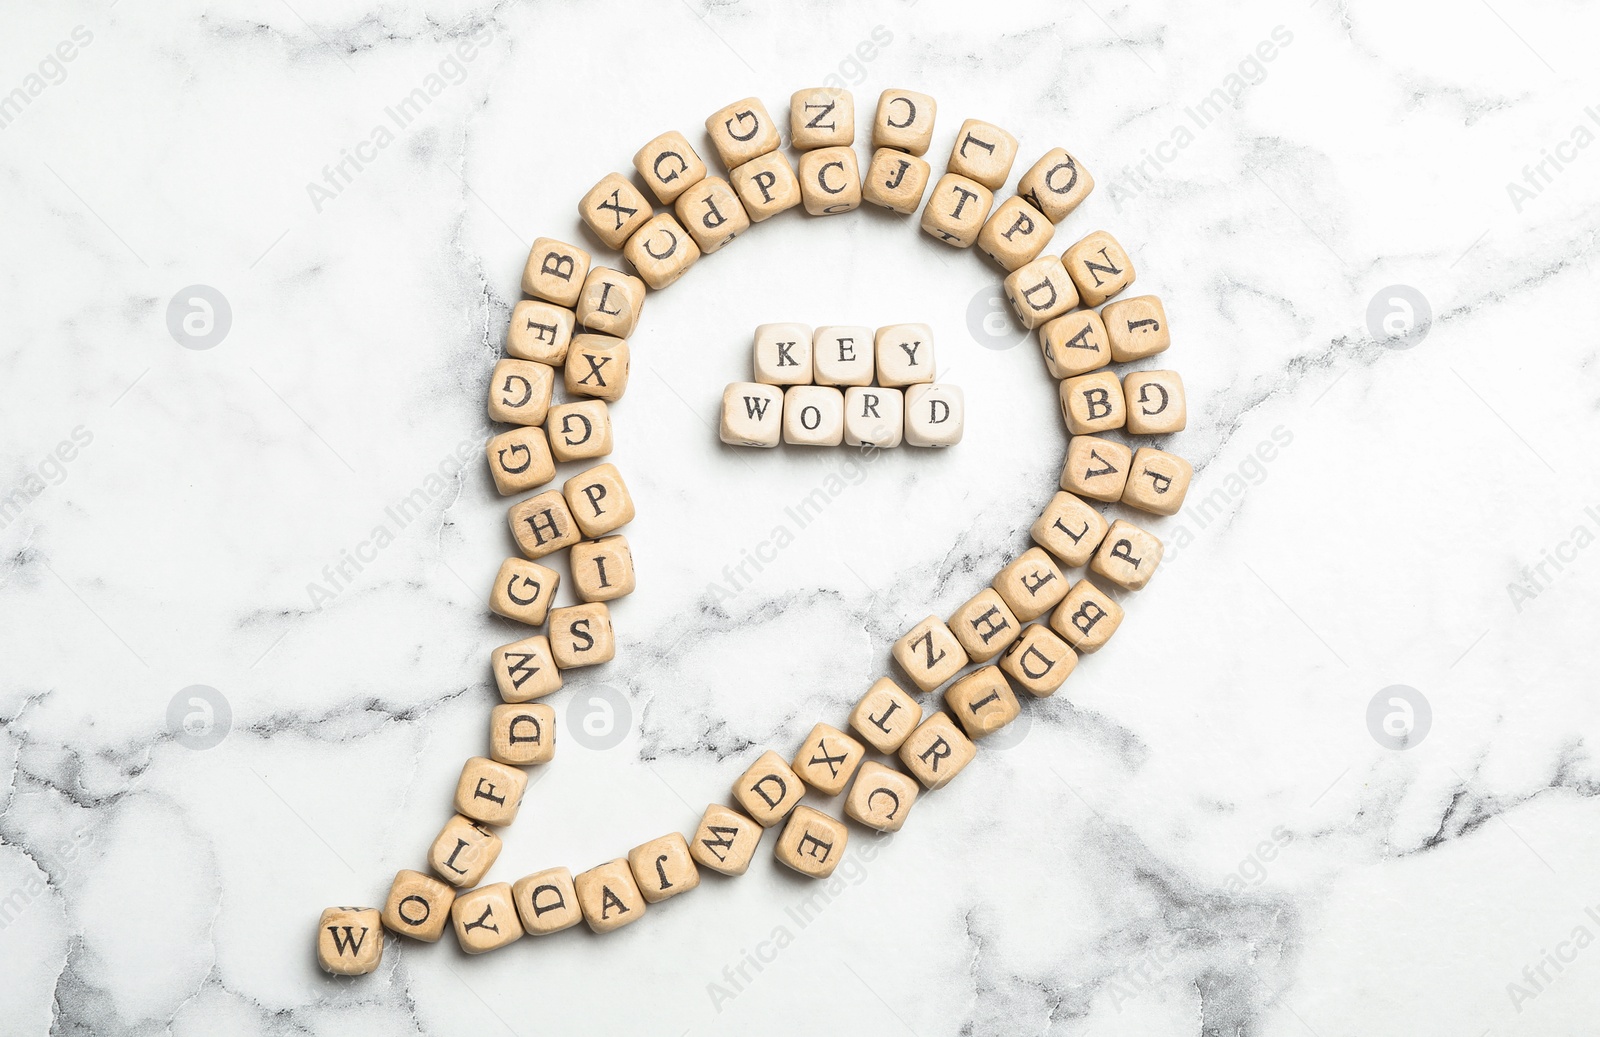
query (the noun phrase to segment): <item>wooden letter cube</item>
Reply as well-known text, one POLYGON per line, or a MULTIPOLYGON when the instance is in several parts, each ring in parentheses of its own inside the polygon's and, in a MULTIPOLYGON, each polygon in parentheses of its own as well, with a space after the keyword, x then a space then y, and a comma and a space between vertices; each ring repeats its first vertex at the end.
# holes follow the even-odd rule
POLYGON ((862 386, 871 384, 875 368, 874 337, 871 329, 859 326, 824 326, 816 329, 813 339, 814 379, 817 385, 834 386, 862 386))
POLYGON ((1050 150, 1022 175, 1018 183, 1018 195, 1022 197, 1054 223, 1059 223, 1079 205, 1094 188, 1093 177, 1065 150, 1059 147, 1050 150))
POLYGON ((775 150, 738 166, 729 173, 730 182, 745 208, 747 214, 752 223, 758 223, 801 203, 801 193, 795 171, 781 151, 775 150))
POLYGON ((555 465, 544 430, 538 426, 516 428, 492 437, 486 442, 486 453, 492 477, 498 492, 503 496, 526 492, 548 483, 555 476, 555 465))
POLYGON ((556 867, 527 875, 512 884, 513 899, 524 930, 529 935, 546 935, 572 927, 583 919, 571 872, 566 867, 556 867))
POLYGON ((1042 352, 1050 375, 1058 379, 1070 378, 1103 367, 1112 361, 1107 332, 1099 313, 1091 309, 1068 312, 1045 323, 1038 330, 1042 352))
POLYGON ((553 759, 555 750, 556 722, 554 710, 547 705, 536 703, 507 703, 493 707, 490 717, 489 757, 498 763, 515 766, 543 765, 553 759))
POLYGON ((878 384, 886 387, 903 388, 911 385, 933 382, 935 373, 934 343, 931 328, 925 324, 897 324, 878 328, 873 337, 878 384))
POLYGON ((606 246, 614 250, 621 250, 626 241, 651 217, 653 206, 626 177, 614 172, 608 174, 584 195, 578 206, 579 216, 606 246))
POLYGON ((827 878, 833 873, 845 851, 848 840, 848 831, 842 822, 809 806, 800 806, 793 812, 775 844, 775 856, 783 864, 801 874, 816 879, 827 878))
POLYGON ((1124 613, 1120 605, 1085 578, 1074 585, 1049 619, 1049 626, 1080 653, 1091 654, 1103 646, 1120 626, 1124 613))
POLYGON ((550 694, 562 687, 562 679, 556 666, 548 638, 542 634, 497 647, 491 655, 491 667, 501 699, 508 703, 521 703, 550 694))
POLYGON ((478 954, 504 947, 525 935, 515 904, 511 885, 502 882, 481 887, 459 895, 452 906, 451 915, 459 945, 466 954, 478 954))
POLYGON ((1014 271, 1038 258, 1053 236, 1054 226, 1040 211, 1019 197, 1012 196, 995 208, 979 235, 978 247, 1008 271, 1014 271))
POLYGON ((514 304, 506 340, 506 352, 514 358, 555 366, 564 362, 576 322, 574 310, 547 302, 536 300, 521 300, 514 304))
POLYGON ((723 395, 719 437, 722 442, 731 445, 768 448, 777 446, 783 430, 784 391, 776 385, 751 382, 737 382, 728 384, 723 395))
POLYGON ((902 443, 904 422, 904 397, 900 390, 892 388, 853 386, 845 390, 845 417, 844 442, 853 447, 870 446, 881 448, 895 448, 902 443))
POLYGON ((646 912, 646 903, 634 879, 626 859, 618 858, 577 875, 574 882, 576 895, 584 917, 592 931, 598 934, 604 934, 638 920, 646 912))
POLYGON ((846 799, 845 810, 849 817, 866 826, 881 832, 895 832, 902 827, 917 796, 919 787, 916 781, 904 773, 874 761, 867 761, 861 767, 846 799))
POLYGON ((808 325, 796 323, 773 323, 760 325, 754 330, 753 373, 755 382, 779 386, 811 384, 814 372, 813 353, 813 330, 808 325))
MULTIPOLYGON (((661 290, 676 282, 700 257, 703 249, 698 245, 692 228, 687 229, 669 213, 660 213, 653 216, 634 233, 622 250, 624 257, 652 290, 661 290)), ((703 188, 696 184, 679 201, 679 206, 703 188)))
POLYGON ((899 759, 909 772, 927 789, 932 790, 943 787, 977 756, 975 745, 944 712, 935 712, 916 728, 903 744, 899 752, 899 759))
POLYGON ((845 146, 824 148, 803 153, 798 164, 798 174, 804 208, 810 215, 828 215, 846 213, 860 206, 862 195, 862 188, 856 155, 852 148, 845 146))
POLYGON ((633 592, 637 585, 632 553, 626 538, 618 534, 574 545, 569 556, 575 592, 581 602, 604 602, 623 597, 633 592))
POLYGON ((1053 255, 1045 255, 1022 266, 1007 276, 1003 283, 1004 291, 1024 328, 1033 329, 1073 309, 1078 303, 1077 291, 1058 258, 1053 255))
POLYGON ((750 97, 720 109, 705 120, 705 128, 724 167, 730 170, 778 148, 781 142, 777 127, 759 99, 750 97))
POLYGON ((1124 520, 1116 520, 1090 563, 1091 572, 1126 590, 1138 590, 1144 587, 1152 577, 1162 558, 1163 546, 1160 540, 1152 534, 1124 520))
POLYGON ((438 942, 449 920, 450 908, 457 895, 453 887, 427 874, 411 870, 400 870, 396 874, 381 914, 383 925, 393 932, 426 943, 438 942))
POLYGON ((1000 595, 991 587, 983 590, 960 607, 951 617, 948 625, 972 662, 986 662, 1002 651, 1019 635, 1020 626, 1016 618, 1000 595))
POLYGON ((645 295, 645 283, 640 279, 607 267, 594 267, 585 279, 575 311, 577 323, 588 331, 623 339, 631 335, 638 322, 645 295))
POLYGON ((1085 306, 1097 306, 1123 290, 1136 279, 1133 264, 1119 243, 1108 232, 1096 231, 1070 246, 1062 256, 1063 263, 1078 289, 1078 293, 1085 306))
POLYGON ((1076 666, 1077 656, 1070 646, 1045 625, 1036 623, 1027 626, 1020 637, 1006 650, 999 663, 1000 668, 1017 684, 1036 697, 1048 697, 1058 689, 1076 666))
POLYGON ((1186 424, 1186 401, 1182 381, 1177 372, 1168 370, 1130 372, 1123 378, 1123 393, 1128 412, 1126 426, 1128 433, 1136 435, 1166 435, 1182 430, 1186 424))
POLYGON ((1132 460, 1131 451, 1125 446, 1110 440, 1091 436, 1074 436, 1069 441, 1067 453, 1059 483, 1062 489, 1082 497, 1109 502, 1119 501, 1125 489, 1132 460))
POLYGON ((863 185, 863 201, 907 215, 917 212, 931 178, 931 167, 926 160, 889 147, 881 147, 874 152, 863 185))
POLYGON ((960 128, 947 165, 948 171, 964 176, 983 185, 992 191, 1001 188, 1008 178, 1017 153, 1017 141, 1009 132, 981 120, 967 119, 960 128))
POLYGON ((945 693, 944 700, 947 709, 957 717, 968 736, 975 740, 989 735, 1012 722, 1020 713, 1020 706, 1003 673, 997 666, 989 665, 976 670, 953 683, 945 693))
POLYGON ((491 375, 488 406, 488 415, 491 421, 526 426, 543 425, 546 420, 554 383, 554 370, 550 365, 507 357, 497 362, 491 375))
POLYGON ((515 820, 527 782, 527 774, 519 768, 506 765, 484 757, 472 757, 464 764, 454 798, 454 806, 458 813, 487 825, 503 827, 515 820))
POLYGON ((891 655, 919 690, 925 693, 933 690, 955 675, 970 661, 955 635, 939 617, 930 615, 916 625, 894 644, 891 655))
POLYGON ((1122 503, 1158 515, 1168 516, 1176 514, 1181 508, 1193 475, 1192 465, 1176 455, 1152 448, 1140 448, 1133 456, 1129 477, 1121 499, 1122 503))
POLYGON ((853 97, 847 89, 829 87, 815 87, 797 91, 791 96, 790 113, 790 142, 796 150, 804 151, 837 146, 849 147, 854 141, 854 120, 853 97))
POLYGON ((628 855, 628 861, 636 883, 646 903, 655 904, 697 887, 701 879, 685 838, 681 834, 674 832, 635 847, 628 855))
POLYGON ((485 827, 463 816, 454 815, 446 824, 430 847, 429 864, 440 877, 457 888, 469 888, 475 886, 495 861, 503 847, 500 837, 485 827))
POLYGON ((1060 398, 1062 413, 1068 430, 1074 435, 1089 435, 1124 427, 1127 411, 1121 384, 1115 373, 1107 368, 1062 381, 1060 388, 1060 398))
POLYGON ((888 754, 895 753, 922 719, 922 710, 915 700, 888 678, 879 678, 855 706, 850 716, 850 726, 878 752, 888 754))
POLYGON ((910 91, 893 89, 882 92, 874 116, 872 143, 874 148, 892 148, 918 156, 925 154, 931 142, 936 116, 936 104, 932 96, 910 91))
POLYGON ((383 951, 383 932, 378 909, 356 907, 331 907, 324 910, 319 917, 316 947, 318 963, 323 970, 333 975, 352 976, 370 974, 380 965, 383 951))
POLYGON ((952 247, 966 248, 974 244, 988 216, 993 199, 992 193, 980 184, 954 173, 945 173, 933 189, 923 210, 920 224, 923 231, 952 247))
POLYGON ((702 866, 727 876, 737 876, 745 873, 754 854, 764 829, 742 813, 719 804, 710 804, 690 842, 690 855, 702 866))
POLYGON ((755 761, 733 785, 733 794, 736 801, 750 817, 763 827, 771 827, 783 819, 803 798, 805 788, 799 777, 775 751, 767 750, 755 761))
POLYGON ((513 505, 508 511, 508 521, 514 539, 526 558, 536 559, 570 546, 580 539, 578 528, 561 492, 551 489, 513 505))
POLYGON ((917 447, 946 447, 960 443, 964 429, 964 395, 959 387, 944 383, 911 385, 906 391, 905 412, 905 443, 917 447))
POLYGON ((556 666, 562 670, 604 663, 611 660, 615 653, 615 638, 608 608, 602 601, 552 609, 550 616, 550 650, 556 666))
POLYGON ((826 386, 796 385, 788 388, 784 394, 783 423, 784 442, 793 445, 820 446, 836 446, 842 442, 844 430, 844 395, 839 389, 826 386))
POLYGON ((707 177, 689 189, 678 199, 674 208, 679 220, 693 239, 701 254, 709 255, 717 251, 751 226, 751 221, 742 203, 728 182, 720 177, 707 177))
POLYGON ((1163 306, 1159 298, 1153 295, 1132 297, 1109 304, 1101 311, 1109 336, 1112 358, 1115 362, 1127 362, 1146 358, 1164 351, 1170 347, 1170 332, 1163 306))
POLYGON ((546 425, 552 454, 557 462, 563 463, 573 461, 595 459, 609 454, 613 447, 613 432, 607 404, 600 399, 587 399, 551 407, 546 425))
POLYGON ((574 519, 584 536, 592 539, 613 531, 635 518, 634 505, 617 468, 609 462, 595 466, 568 479, 563 485, 563 492, 574 519))
POLYGON ((573 337, 564 368, 564 387, 570 395, 599 399, 615 403, 625 393, 630 372, 631 357, 627 340, 604 334, 580 334, 573 337))
POLYGON ((1025 551, 998 572, 991 585, 1018 620, 1027 623, 1046 613, 1060 602, 1067 592, 1066 580, 1049 555, 1036 546, 1025 551))
POLYGON ((806 786, 815 789, 825 796, 835 796, 843 791, 865 754, 865 748, 854 739, 830 725, 820 723, 815 725, 802 742, 793 759, 792 768, 806 786))
POLYGON ((583 249, 551 238, 539 238, 533 243, 520 284, 524 293, 568 309, 576 305, 581 287, 591 267, 591 255, 583 249))
POLYGON ((1096 508, 1069 492, 1062 491, 1055 494, 1030 529, 1032 539, 1059 560, 1065 568, 1074 568, 1086 565, 1108 528, 1107 521, 1096 508))
POLYGON ((636 153, 632 163, 645 184, 663 205, 670 205, 686 190, 704 178, 707 173, 706 165, 687 139, 678 131, 670 131, 653 139, 636 153))

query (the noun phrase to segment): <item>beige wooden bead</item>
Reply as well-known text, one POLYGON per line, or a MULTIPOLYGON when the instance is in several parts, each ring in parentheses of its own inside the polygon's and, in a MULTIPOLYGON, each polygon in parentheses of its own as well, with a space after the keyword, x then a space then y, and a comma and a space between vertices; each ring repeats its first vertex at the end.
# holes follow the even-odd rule
POLYGON ((922 230, 946 244, 959 248, 966 248, 975 243, 988 216, 993 199, 992 193, 980 184, 954 173, 946 173, 939 180, 933 189, 924 208, 920 223, 922 230))
POLYGON ((656 197, 662 205, 670 205, 686 190, 703 179, 707 173, 707 167, 690 142, 679 131, 668 131, 651 140, 634 155, 633 164, 646 186, 656 197))
POLYGON ((550 649, 556 665, 561 670, 600 664, 610 661, 615 656, 615 637, 608 607, 602 601, 552 609, 550 616, 550 649))
POLYGON ((1020 713, 1020 705, 1005 676, 998 666, 990 665, 979 668, 956 681, 946 690, 944 697, 946 709, 956 716, 968 736, 975 740, 991 734, 1012 722, 1020 713))
POLYGON ((688 232, 701 253, 709 256, 751 227, 751 221, 742 203, 728 182, 720 177, 707 177, 680 196, 674 207, 678 220, 688 232))
POLYGON ((358 907, 331 907, 324 910, 319 917, 316 946, 318 964, 324 971, 334 975, 347 976, 364 975, 375 971, 381 962, 383 947, 383 933, 378 909, 358 907))
POLYGON ((781 143, 778 128, 759 99, 750 97, 721 108, 706 119, 705 126, 712 143, 724 167, 730 170, 760 156, 777 149, 781 143))
POLYGON ((578 214, 583 221, 606 246, 614 250, 620 250, 631 235, 651 217, 654 207, 624 175, 614 172, 607 174, 583 196, 578 205, 578 214))
POLYGON ((924 155, 930 146, 936 118, 936 104, 932 96, 907 90, 889 89, 880 95, 874 118, 872 137, 873 148, 892 148, 918 156, 924 155))
POLYGON ((1055 255, 1045 255, 1023 265, 1007 276, 1003 283, 1004 293, 1025 328, 1032 329, 1066 313, 1078 304, 1078 294, 1060 261, 1055 255))
POLYGON ((949 171, 978 182, 993 191, 1003 187, 1008 178, 1017 153, 1017 140, 1010 133, 992 124, 977 119, 968 119, 962 125, 957 135, 947 166, 949 171))
POLYGON ((513 505, 508 511, 508 520, 513 537, 525 557, 536 559, 570 546, 579 540, 579 531, 565 500, 559 491, 551 489, 513 505))
POLYGON ((616 466, 608 462, 588 469, 566 480, 562 491, 576 523, 586 538, 596 538, 623 526, 635 517, 634 504, 616 466))
MULTIPOLYGON (((700 257, 702 250, 697 243, 693 232, 668 213, 659 213, 647 220, 633 235, 622 249, 624 257, 650 289, 659 291, 677 282, 700 257)), ((680 204, 701 188, 697 184, 679 200, 680 204)))
POLYGON ((619 858, 578 874, 574 881, 576 895, 584 917, 592 931, 598 934, 607 933, 636 921, 645 914, 646 903, 634 879, 626 858, 619 858))
POLYGON ((584 333, 574 336, 564 367, 564 386, 568 394, 614 402, 624 395, 629 380, 631 357, 627 340, 609 335, 584 333))
POLYGON ((872 384, 875 367, 874 333, 870 328, 859 326, 821 326, 814 331, 813 344, 814 382, 819 385, 842 387, 847 386, 863 386, 872 384))
POLYGON ((870 386, 852 386, 844 391, 844 442, 852 447, 870 446, 880 448, 896 448, 902 443, 904 424, 904 395, 899 389, 870 386))
POLYGON ((492 437, 487 441, 485 451, 492 478, 498 493, 505 496, 527 492, 544 485, 555 477, 555 465, 544 430, 538 427, 529 426, 516 428, 492 437))
POLYGON ((403 869, 396 873, 381 913, 382 924, 391 931, 425 943, 438 942, 449 920, 450 908, 457 895, 453 887, 425 873, 403 869))
POLYGON ((710 804, 706 810, 696 831, 690 840, 690 854, 699 865, 726 876, 744 875, 752 859, 764 829, 750 818, 731 808, 718 804, 710 804))
POLYGON ((518 767, 506 765, 484 757, 472 757, 464 764, 454 798, 455 809, 460 814, 487 825, 503 827, 514 821, 527 785, 527 774, 518 767))
POLYGON ((1054 223, 1059 223, 1076 208, 1093 190, 1094 180, 1087 170, 1064 149, 1058 147, 1050 150, 1023 174, 1018 183, 1018 195, 1022 197, 1054 223))
POLYGON ((797 177, 793 168, 782 151, 774 150, 732 169, 729 174, 729 180, 752 223, 758 223, 800 204, 801 194, 797 177))
POLYGON ((551 452, 558 463, 595 459, 608 455, 613 450, 613 429, 606 401, 591 398, 553 406, 550 410, 546 425, 551 452))
POLYGON ((991 584, 1017 620, 1027 623, 1046 613, 1060 601, 1067 591, 1067 583, 1059 568, 1044 550, 1034 547, 1027 550, 999 571, 991 584))
POLYGON ((803 206, 809 214, 818 216, 840 214, 854 210, 862 203, 862 187, 857 159, 853 148, 846 146, 824 148, 803 153, 798 161, 797 176, 801 190, 803 206))
POLYGON ((849 90, 833 87, 814 87, 795 92, 791 97, 790 110, 790 143, 796 150, 807 151, 822 148, 852 145, 854 138, 854 113, 853 98, 849 90))
POLYGON ((719 433, 720 441, 730 445, 769 448, 778 446, 783 430, 784 390, 776 385, 747 382, 735 382, 728 385, 723 395, 719 433))
POLYGON ((488 828, 460 815, 453 815, 431 845, 428 858, 430 866, 445 881, 458 888, 469 888, 475 886, 496 860, 502 848, 501 838, 488 828))
POLYGON ((450 909, 452 922, 459 945, 466 954, 477 954, 499 949, 523 937, 524 933, 515 904, 510 884, 502 882, 484 886, 459 895, 450 909))
POLYGON ((823 879, 831 875, 845 852, 848 840, 848 831, 842 822, 822 812, 807 806, 796 807, 775 843, 775 855, 779 862, 807 877, 823 879))
POLYGON ((1116 301, 1105 306, 1101 314, 1107 329, 1113 361, 1128 362, 1143 359, 1162 352, 1170 347, 1170 332, 1163 306, 1159 298, 1153 295, 1144 295, 1116 301))
POLYGON ((537 635, 497 647, 491 655, 491 667, 501 699, 508 703, 522 703, 547 695, 561 688, 562 682, 548 639, 545 635, 537 635))
POLYGON ((898 750, 905 740, 921 721, 922 709, 914 699, 889 678, 879 678, 856 704, 850 716, 850 726, 879 753, 891 754, 898 750))
POLYGON ((1118 629, 1125 613, 1118 603, 1085 578, 1073 586, 1049 619, 1050 628, 1060 635, 1079 653, 1090 654, 1102 647, 1118 629))
POLYGON ((1132 461, 1132 454, 1128 447, 1107 439, 1091 436, 1074 436, 1069 440, 1067 453, 1059 482, 1061 489, 1079 496, 1106 502, 1119 501, 1124 491, 1132 461))
POLYGON ((565 930, 579 923, 583 917, 571 872, 566 867, 557 867, 532 873, 512 883, 513 900, 524 930, 530 936, 546 935, 565 930))
POLYGON ((1090 563, 1090 571, 1124 590, 1138 590, 1143 588, 1153 576, 1161 560, 1164 548, 1161 541, 1151 533, 1124 520, 1116 520, 1090 563))
POLYGON ((1085 306, 1097 306, 1123 290, 1136 279, 1133 264, 1120 244, 1107 232, 1095 231, 1070 246, 1062 256, 1063 263, 1078 289, 1079 296, 1085 306))
POLYGON ((1184 459, 1176 455, 1152 448, 1140 448, 1133 456, 1128 480, 1121 499, 1122 503, 1156 515, 1171 516, 1181 509, 1193 475, 1192 466, 1184 459))
POLYGON ((554 383, 554 369, 550 365, 506 357, 497 362, 491 375, 488 404, 488 415, 491 421, 526 426, 543 425, 546 420, 554 383))
POLYGON ((1123 393, 1128 412, 1126 429, 1132 435, 1166 435, 1182 430, 1186 425, 1186 399, 1182 381, 1177 372, 1169 370, 1129 372, 1123 379, 1123 393))
POLYGON ((1107 368, 1064 380, 1060 385, 1060 400, 1063 417, 1068 430, 1074 435, 1090 435, 1125 427, 1127 412, 1121 384, 1114 372, 1107 368))
POLYGON ((1077 657, 1072 648, 1045 624, 1029 624, 1001 657, 998 665, 1016 684, 1036 697, 1047 697, 1053 694, 1070 675, 1076 665, 1077 657))
POLYGON ((591 256, 586 250, 555 239, 541 237, 536 240, 531 248, 521 281, 523 293, 568 309, 575 307, 583 283, 591 267, 591 256))
POLYGON ((843 791, 865 754, 864 746, 849 735, 827 724, 818 723, 810 731, 797 750, 792 762, 792 768, 806 786, 816 790, 824 796, 835 796, 843 791))
POLYGON ((514 304, 506 338, 506 352, 513 358, 555 366, 564 362, 576 322, 576 316, 572 309, 541 300, 521 300, 514 304))
POLYGON ((642 844, 630 851, 627 859, 636 883, 645 901, 651 905, 698 887, 700 880, 699 873, 684 836, 675 832, 642 844))
POLYGON ((907 215, 917 212, 931 179, 931 167, 926 160, 893 148, 881 147, 873 153, 863 185, 863 201, 907 215))
POLYGON ((892 657, 919 690, 924 693, 934 690, 966 666, 969 660, 958 639, 945 623, 936 615, 930 615, 913 627, 894 644, 891 651, 892 657))
POLYGON ((1012 196, 996 207, 979 234, 978 247, 1008 271, 1014 271, 1038 258, 1053 236, 1055 227, 1041 212, 1020 197, 1012 196))
POLYGON ((932 330, 928 324, 909 323, 890 325, 878 328, 873 337, 877 379, 880 386, 900 388, 934 381, 936 363, 932 330))
POLYGON ((839 389, 827 386, 815 386, 795 385, 785 390, 783 413, 783 442, 792 445, 815 446, 837 446, 842 442, 844 431, 844 395, 839 389))
POLYGON ((812 383, 814 373, 813 330, 809 325, 791 322, 762 324, 755 328, 753 350, 753 378, 758 383, 783 386, 812 383))
POLYGON ((1020 624, 999 594, 992 587, 984 589, 961 606, 950 618, 948 625, 972 662, 986 662, 1005 649, 1020 633, 1020 624))
POLYGON ((1103 367, 1111 361, 1108 335, 1099 313, 1091 308, 1068 312, 1047 322, 1038 329, 1042 352, 1050 375, 1058 379, 1066 379, 1103 367))
POLYGON ((944 787, 977 756, 975 745, 957 726, 946 712, 936 711, 920 724, 901 746, 898 756, 903 766, 928 790, 944 787))
POLYGON ((1054 495, 1030 528, 1032 539, 1058 559, 1063 567, 1074 568, 1086 565, 1108 528, 1108 522, 1098 510, 1072 493, 1063 490, 1054 495))
POLYGON ((905 441, 909 446, 929 448, 947 447, 960 443, 964 433, 964 393, 958 386, 944 383, 910 385, 906 390, 905 411, 905 441))
POLYGON ((490 713, 489 757, 498 763, 520 767, 544 764, 552 760, 555 752, 556 722, 554 710, 549 706, 539 703, 505 703, 494 707, 490 713))
POLYGON ((898 770, 873 761, 863 763, 846 798, 845 811, 849 817, 866 826, 881 832, 894 832, 902 828, 918 794, 919 786, 915 779, 898 770))
POLYGON ((638 278, 607 267, 593 267, 585 280, 575 311, 576 323, 587 331, 624 339, 632 334, 638 322, 645 295, 645 283, 638 278))
POLYGON ((775 751, 767 750, 734 782, 733 795, 739 806, 755 821, 763 827, 771 827, 783 819, 802 799, 805 789, 801 779, 775 751))
POLYGON ((624 536, 617 534, 575 544, 569 555, 575 593, 581 602, 601 602, 614 600, 632 593, 636 588, 636 576, 631 548, 624 536))

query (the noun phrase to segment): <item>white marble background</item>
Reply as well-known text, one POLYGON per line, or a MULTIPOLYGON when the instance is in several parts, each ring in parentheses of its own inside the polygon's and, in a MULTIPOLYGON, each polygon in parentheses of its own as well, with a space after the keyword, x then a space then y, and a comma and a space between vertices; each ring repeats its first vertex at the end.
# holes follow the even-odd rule
MULTIPOLYGON (((0 1033, 773 1033, 804 1029, 919 1034, 1571 1034, 1592 1032, 1600 985, 1594 606, 1600 508, 1596 269, 1600 9, 1570 0, 1199 5, 808 3, 774 11, 739 2, 378 5, 247 0, 194 4, 10 3, 0 35, 0 507, 0 1033), (888 85, 937 96, 936 171, 962 118, 987 117, 1017 133, 1024 165, 1058 143, 1079 154, 1101 184, 1057 244, 1102 226, 1121 238, 1171 317, 1193 417, 1174 447, 1194 460, 1211 513, 1156 524, 1178 548, 1105 649, 885 842, 861 832, 827 906, 797 922, 812 887, 763 856, 743 879, 714 877, 608 938, 576 930, 472 960, 445 942, 390 946, 376 975, 336 981, 315 969, 311 931, 322 906, 380 900, 395 869, 421 866, 463 759, 483 746, 490 648, 517 635, 482 604, 509 538, 479 451, 487 379, 530 240, 576 235, 575 199, 649 138, 754 93, 772 107, 834 75, 866 106, 888 85), (307 191, 433 74, 439 97, 330 200, 307 191), (307 590, 419 487, 429 505, 321 608, 307 590), (182 348, 166 326, 169 301, 196 283, 227 299, 232 323, 212 349, 182 348), (1368 728, 1368 702, 1393 684, 1415 689, 1432 726, 1406 751, 1383 747, 1368 728), (1368 302, 1394 283, 1419 291, 1433 318, 1412 349, 1374 342, 1368 302), (171 730, 197 684, 217 689, 232 716, 219 745, 190 749, 171 730), (1185 112, 1236 75, 1237 99, 1202 129, 1185 112), (1293 37, 1268 63, 1249 59, 1278 26, 1293 37)), ((620 657, 556 696, 563 723, 620 724, 614 748, 585 748, 571 733, 530 792, 492 881, 563 863, 578 871, 694 820, 762 746, 788 751, 817 718, 840 722, 905 626, 964 601, 1014 551, 1055 481, 1065 438, 1032 340, 986 349, 968 325, 1000 280, 995 268, 877 210, 815 221, 797 210, 755 229, 646 305, 614 454, 635 495, 639 592, 615 607, 620 657), (934 324, 943 376, 967 390, 969 435, 946 454, 902 450, 852 470, 844 452, 731 451, 710 430, 722 384, 744 376, 749 329, 768 321, 934 324), (714 602, 711 586, 832 472, 848 487, 750 587, 714 602)))

